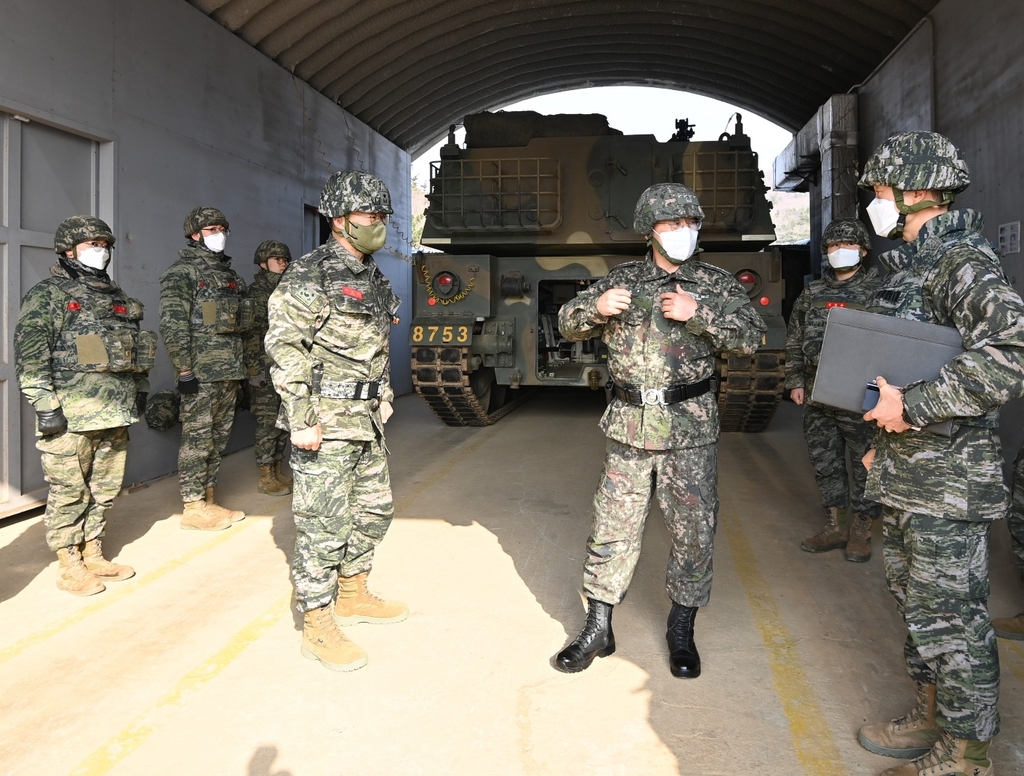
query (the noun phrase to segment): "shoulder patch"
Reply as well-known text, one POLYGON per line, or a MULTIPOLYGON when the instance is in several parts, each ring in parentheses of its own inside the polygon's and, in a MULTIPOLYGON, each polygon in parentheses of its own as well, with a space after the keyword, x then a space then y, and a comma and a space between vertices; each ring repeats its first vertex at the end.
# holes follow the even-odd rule
POLYGON ((314 312, 319 312, 328 302, 327 296, 309 284, 304 284, 290 290, 290 295, 310 310, 314 312))

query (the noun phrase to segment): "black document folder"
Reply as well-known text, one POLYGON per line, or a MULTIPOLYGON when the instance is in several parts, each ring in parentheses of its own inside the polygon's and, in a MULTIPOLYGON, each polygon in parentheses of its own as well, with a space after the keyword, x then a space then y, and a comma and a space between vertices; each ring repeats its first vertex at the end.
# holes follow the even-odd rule
MULTIPOLYGON (((864 413, 867 385, 881 375, 892 385, 901 387, 916 381, 937 379, 942 367, 963 352, 961 336, 955 328, 850 309, 836 307, 829 314, 811 398, 815 402, 859 413, 864 413)), ((951 422, 947 421, 925 427, 928 431, 948 436, 951 432, 951 422)))

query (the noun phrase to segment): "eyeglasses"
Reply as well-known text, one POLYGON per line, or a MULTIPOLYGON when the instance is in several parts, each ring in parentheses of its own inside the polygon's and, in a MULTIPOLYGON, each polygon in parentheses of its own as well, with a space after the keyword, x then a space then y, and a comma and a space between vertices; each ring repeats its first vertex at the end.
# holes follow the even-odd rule
POLYGON ((660 231, 676 231, 685 228, 690 228, 696 231, 700 231, 703 222, 700 219, 683 217, 675 220, 665 220, 656 222, 655 226, 661 226, 666 227, 660 231))
POLYGON ((347 214, 346 218, 358 225, 363 225, 367 226, 379 223, 389 224, 389 214, 377 213, 354 212, 347 214))
POLYGON ((204 234, 215 234, 222 233, 226 235, 230 235, 230 231, 225 227, 221 225, 212 225, 214 226, 204 227, 199 231, 204 234))

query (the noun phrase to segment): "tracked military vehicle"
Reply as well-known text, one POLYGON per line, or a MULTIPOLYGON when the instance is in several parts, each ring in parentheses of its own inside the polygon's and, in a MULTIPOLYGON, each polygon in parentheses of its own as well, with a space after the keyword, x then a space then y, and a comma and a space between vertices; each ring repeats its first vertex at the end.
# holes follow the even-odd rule
POLYGON ((707 216, 700 233, 701 259, 733 273, 769 326, 762 346, 753 357, 719 356, 719 414, 724 431, 762 431, 771 419, 783 392, 786 329, 781 310, 784 295, 781 254, 770 246, 776 237, 757 160, 738 116, 734 131, 711 141, 693 141, 690 124, 679 120, 676 135, 663 144, 650 135, 623 135, 598 114, 543 116, 533 112, 478 113, 465 117, 465 148, 456 144, 453 128, 437 162, 432 162, 422 245, 442 251, 416 254, 411 339, 413 385, 437 416, 450 426, 486 426, 506 414, 529 386, 575 386, 597 390, 608 383, 607 350, 599 339, 573 343, 562 337, 556 324, 559 307, 622 262, 644 256, 646 241, 631 230, 635 203, 646 188, 656 182, 681 182, 695 191, 707 216))

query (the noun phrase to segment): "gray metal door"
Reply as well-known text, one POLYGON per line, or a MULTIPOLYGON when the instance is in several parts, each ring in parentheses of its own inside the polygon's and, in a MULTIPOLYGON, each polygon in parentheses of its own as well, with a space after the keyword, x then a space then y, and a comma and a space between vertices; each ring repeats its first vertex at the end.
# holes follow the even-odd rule
POLYGON ((98 197, 98 143, 44 124, 0 112, 3 142, 0 146, 0 273, 4 297, 0 319, 0 499, 0 516, 22 511, 45 501, 46 487, 35 446, 33 408, 22 398, 17 384, 14 361, 13 335, 22 296, 35 284, 49 275, 49 267, 54 263, 53 238, 56 227, 64 218, 76 214, 97 214, 98 197))

